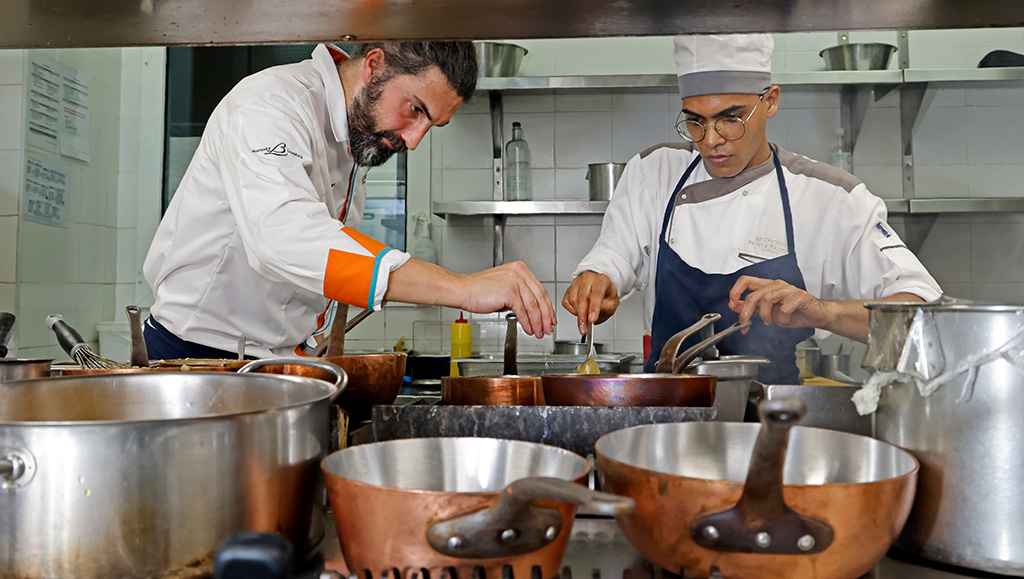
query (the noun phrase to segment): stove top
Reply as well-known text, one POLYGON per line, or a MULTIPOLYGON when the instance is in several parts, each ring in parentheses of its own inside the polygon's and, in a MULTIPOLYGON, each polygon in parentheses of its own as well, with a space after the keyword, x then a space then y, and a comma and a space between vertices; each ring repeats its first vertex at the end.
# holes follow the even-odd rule
MULTIPOLYGON (((683 579, 678 576, 654 569, 639 557, 612 518, 578 515, 573 526, 573 534, 564 558, 560 579, 683 579)), ((860 579, 931 579, 996 578, 1004 576, 938 564, 894 549, 873 570, 860 579)), ((297 572, 293 579, 360 579, 355 575, 349 575, 345 566, 332 517, 329 522, 319 556, 297 572)), ((728 579, 714 574, 715 579, 728 579)), ((449 579, 480 579, 459 577, 449 579)), ((504 577, 491 579, 510 579, 504 577)))

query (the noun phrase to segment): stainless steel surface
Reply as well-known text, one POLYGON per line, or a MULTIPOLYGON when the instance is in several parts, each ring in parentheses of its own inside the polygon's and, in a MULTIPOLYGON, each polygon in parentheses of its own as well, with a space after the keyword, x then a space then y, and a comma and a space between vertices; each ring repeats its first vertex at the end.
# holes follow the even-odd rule
POLYGON ((625 167, 625 163, 596 163, 594 164, 588 164, 588 169, 586 177, 588 181, 589 197, 591 201, 610 201, 620 177, 625 167))
POLYGON ((580 477, 587 472, 588 466, 579 456, 561 448, 526 442, 491 438, 463 437, 402 439, 356 446, 333 453, 323 461, 323 468, 338 476, 367 484, 401 489, 466 493, 499 491, 515 480, 532 476, 552 477, 570 480, 580 477))
MULTIPOLYGON (((585 341, 565 340, 555 340, 553 350, 553 354, 584 356, 588 355, 588 347, 585 341)), ((600 354, 606 353, 606 343, 594 342, 593 344, 595 353, 600 354)))
MULTIPOLYGON (((565 355, 520 353, 517 357, 517 364, 520 375, 533 376, 555 373, 575 373, 579 365, 586 361, 586 355, 565 355)), ((503 356, 487 354, 454 360, 459 366, 460 376, 501 376, 503 369, 503 356)), ((629 362, 636 356, 616 354, 596 354, 595 358, 601 373, 620 373, 628 371, 629 362)))
POLYGON ((475 0, 428 0, 421 2, 367 2, 296 0, 290 3, 256 3, 244 0, 158 2, 149 0, 114 0, 97 4, 66 0, 9 0, 5 5, 5 17, 0 23, 0 47, 69 47, 204 44, 291 43, 319 41, 366 41, 376 39, 443 39, 544 38, 654 35, 764 31, 781 32, 871 29, 900 29, 1020 26, 1022 9, 1016 0, 996 0, 989 2, 956 2, 865 0, 739 0, 723 11, 719 5, 693 0, 659 0, 625 3, 612 0, 553 2, 534 0, 482 3, 475 0))
POLYGON ((1024 454, 1024 438, 1020 434, 1024 418, 1024 377, 1019 366, 1024 333, 1024 306, 936 305, 897 305, 877 304, 871 306, 870 349, 877 339, 900 346, 893 374, 872 377, 884 380, 875 423, 875 436, 912 451, 922 463, 920 484, 914 509, 901 538, 900 545, 927 558, 998 573, 1024 576, 1024 546, 1016 539, 1024 533, 1024 501, 1020 500, 1021 482, 1024 478, 1024 464, 1016 458, 1024 454), (904 343, 892 342, 894 324, 875 323, 877 314, 889 315, 900 324, 911 318, 910 327, 903 329, 904 343), (919 388, 932 392, 924 397, 919 388))
MULTIPOLYGON (((478 90, 511 91, 565 89, 637 88, 642 87, 678 87, 677 75, 672 74, 645 74, 638 75, 622 74, 614 75, 528 76, 500 78, 480 78, 477 86, 478 90)), ((815 71, 793 72, 773 72, 772 77, 773 84, 783 85, 899 84, 904 81, 903 70, 886 70, 884 71, 815 71)), ((965 71, 965 77, 971 75, 965 71)))
POLYGON ((768 385, 754 384, 750 398, 755 403, 763 399, 798 398, 804 401, 808 407, 808 412, 799 424, 804 426, 820 428, 868 436, 872 435, 872 417, 859 415, 851 399, 860 386, 852 385, 768 385))
POLYGON ((52 360, 48 359, 10 359, 4 358, 0 360, 0 382, 48 377, 50 373, 52 360))
POLYGON ((856 70, 887 70, 891 58, 897 47, 891 44, 879 43, 845 43, 821 50, 818 54, 824 59, 827 70, 851 71, 856 70))
POLYGON ((221 539, 238 530, 280 531, 295 543, 297 557, 309 556, 322 537, 324 508, 317 464, 327 446, 329 400, 338 389, 327 382, 300 377, 222 373, 180 372, 84 376, 10 382, 0 385, 0 458, 14 452, 35 465, 31 477, 21 477, 22 485, 5 489, 4 523, 0 528, 0 554, 5 576, 86 578, 180 576, 211 571, 212 553, 221 539))
POLYGON ((434 202, 432 206, 433 213, 443 217, 450 215, 465 216, 478 216, 572 214, 603 214, 608 205, 608 201, 468 201, 464 202, 434 202))
POLYGON ((1024 68, 981 68, 959 69, 908 69, 904 71, 904 78, 906 82, 977 82, 993 81, 1024 80, 1024 68))
POLYGON ((948 198, 946 199, 913 199, 909 201, 911 213, 954 213, 977 212, 1019 212, 1024 211, 1024 198, 976 198, 972 199, 960 198, 948 198))
MULTIPOLYGON (((598 450, 612 459, 657 472, 699 479, 742 482, 746 479, 750 459, 761 425, 750 423, 707 423, 671 423, 634 427, 606 435, 599 443, 598 450)), ((810 485, 868 483, 902 476, 915 468, 915 462, 909 454, 894 446, 871 438, 797 425, 791 432, 783 477, 785 484, 810 485), (842 456, 842 460, 823 460, 842 456)))
POLYGON ((726 355, 717 360, 697 361, 690 365, 684 372, 699 375, 714 375, 717 379, 713 405, 718 411, 719 421, 736 422, 743 422, 748 402, 760 364, 771 363, 765 358, 736 355, 726 355))
POLYGON ((523 58, 528 52, 524 47, 512 43, 502 42, 478 41, 473 43, 476 50, 480 77, 513 77, 517 74, 523 58))

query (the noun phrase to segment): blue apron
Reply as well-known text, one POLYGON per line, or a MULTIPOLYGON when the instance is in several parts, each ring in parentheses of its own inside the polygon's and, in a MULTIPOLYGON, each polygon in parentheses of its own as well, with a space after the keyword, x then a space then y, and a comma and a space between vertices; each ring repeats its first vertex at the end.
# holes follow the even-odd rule
MULTIPOLYGON (((785 225, 788 254, 751 265, 729 274, 709 274, 687 264, 669 246, 666 240, 676 197, 701 159, 699 154, 686 170, 676 187, 666 209, 660 237, 655 286, 655 308, 653 314, 650 356, 644 370, 652 372, 664 345, 671 336, 694 323, 703 313, 714 312, 722 316, 715 330, 721 330, 738 321, 739 315, 728 307, 729 292, 739 277, 744 275, 768 279, 779 279, 806 291, 803 277, 798 267, 794 249, 792 219, 787 188, 776 150, 772 147, 772 157, 780 189, 785 225)), ((741 354, 767 357, 772 363, 759 366, 758 381, 767 384, 799 384, 799 371, 796 365, 795 346, 814 334, 812 328, 785 328, 765 325, 756 314, 747 335, 736 333, 720 342, 717 347, 721 355, 741 354)), ((692 337, 681 346, 682 350, 697 343, 699 337, 692 337)))

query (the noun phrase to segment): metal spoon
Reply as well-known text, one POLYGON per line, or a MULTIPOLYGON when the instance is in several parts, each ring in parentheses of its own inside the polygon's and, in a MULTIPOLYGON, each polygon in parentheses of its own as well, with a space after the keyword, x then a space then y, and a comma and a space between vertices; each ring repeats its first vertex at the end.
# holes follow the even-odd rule
POLYGON ((586 339, 588 350, 588 356, 586 361, 577 368, 579 374, 600 374, 600 370, 598 365, 594 359, 595 349, 593 335, 593 327, 591 323, 588 323, 587 330, 586 339))

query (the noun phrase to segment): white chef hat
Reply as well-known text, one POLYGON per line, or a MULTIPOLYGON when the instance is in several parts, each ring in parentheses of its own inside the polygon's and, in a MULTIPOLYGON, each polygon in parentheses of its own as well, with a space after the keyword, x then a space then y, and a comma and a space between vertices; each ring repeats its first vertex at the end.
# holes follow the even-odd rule
POLYGON ((711 94, 761 94, 771 87, 771 58, 775 42, 770 34, 734 34, 730 35, 696 35, 678 36, 674 38, 674 55, 677 66, 678 83, 682 98, 711 94))

